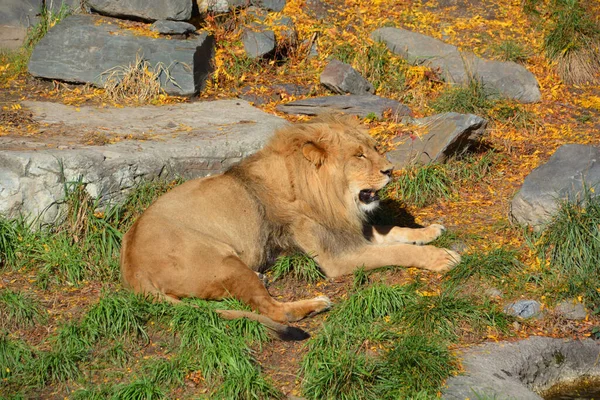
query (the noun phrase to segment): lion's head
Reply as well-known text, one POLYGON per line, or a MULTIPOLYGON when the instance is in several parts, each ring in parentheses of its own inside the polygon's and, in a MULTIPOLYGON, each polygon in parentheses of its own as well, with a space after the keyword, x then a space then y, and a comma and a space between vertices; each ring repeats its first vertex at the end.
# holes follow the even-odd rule
POLYGON ((391 180, 392 164, 376 150, 376 142, 358 122, 348 117, 339 117, 327 116, 305 123, 292 125, 278 132, 264 151, 262 155, 269 159, 278 161, 268 163, 273 181, 279 181, 279 191, 278 196, 283 196, 296 205, 302 208, 301 212, 317 219, 323 223, 343 229, 349 224, 358 229, 365 217, 366 213, 376 208, 378 203, 377 191, 381 189, 391 180), (277 177, 283 170, 287 171, 286 177, 277 177))

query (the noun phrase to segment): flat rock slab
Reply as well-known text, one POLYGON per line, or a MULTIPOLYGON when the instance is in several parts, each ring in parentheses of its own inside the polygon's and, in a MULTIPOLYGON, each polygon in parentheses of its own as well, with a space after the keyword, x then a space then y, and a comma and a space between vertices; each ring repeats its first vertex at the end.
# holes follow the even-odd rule
POLYGON ((60 215, 60 203, 64 196, 63 182, 77 181, 81 176, 90 195, 104 202, 121 199, 130 189, 143 180, 174 177, 192 178, 221 172, 234 163, 260 149, 276 130, 286 124, 285 120, 258 110, 242 100, 224 100, 158 107, 116 108, 75 107, 45 102, 27 102, 21 103, 33 112, 34 118, 42 125, 66 126, 66 130, 77 136, 99 132, 111 132, 111 143, 103 146, 83 145, 75 140, 58 148, 50 148, 44 144, 25 137, 18 138, 0 137, 0 213, 11 218, 21 214, 33 218, 43 213, 40 223, 53 223, 60 215))
POLYGON ((420 136, 396 138, 394 142, 395 149, 387 153, 388 159, 395 164, 397 169, 415 163, 443 162, 451 156, 459 156, 469 149, 484 133, 488 121, 473 114, 462 114, 451 112, 413 120, 413 124, 424 128, 426 132, 420 136))
POLYGON ((384 98, 374 95, 336 95, 332 96, 309 98, 295 101, 277 106, 277 110, 289 114, 312 115, 316 115, 335 112, 356 115, 363 118, 372 113, 381 118, 385 111, 390 110, 394 117, 407 116, 412 114, 411 110, 405 105, 395 100, 384 98))
POLYGON ((180 21, 159 20, 150 25, 150 30, 162 34, 175 35, 173 34, 182 35, 190 33, 197 31, 196 30, 195 26, 189 23, 180 21))
POLYGON ((501 62, 482 59, 470 53, 459 51, 457 47, 428 36, 402 29, 390 27, 383 27, 374 31, 371 36, 375 40, 384 42, 391 51, 401 56, 411 63, 425 65, 435 69, 439 68, 445 80, 452 83, 465 84, 472 78, 481 79, 486 87, 502 96, 526 103, 540 102, 541 96, 538 82, 534 75, 523 66, 513 62, 501 62))
POLYGON ((92 10, 104 15, 122 18, 134 18, 152 21, 159 20, 174 20, 185 21, 191 19, 193 5, 191 0, 154 0, 150 1, 146 0, 87 0, 87 3, 92 10))
POLYGON ((568 144, 560 147, 550 158, 548 162, 533 170, 526 178, 521 188, 511 202, 511 216, 518 224, 533 226, 535 230, 539 230, 549 223, 559 208, 560 202, 566 200, 574 202, 583 200, 584 194, 584 187, 593 188, 595 193, 600 193, 600 148, 589 145, 568 144))
POLYGON ((587 339, 582 341, 558 339, 542 337, 532 337, 515 343, 504 342, 489 343, 466 350, 459 355, 465 374, 449 378, 441 398, 448 400, 459 400, 485 398, 500 400, 516 399, 523 400, 543 400, 536 392, 541 392, 561 381, 571 381, 584 375, 591 376, 600 376, 600 365, 597 361, 600 356, 600 343, 587 339))
POLYGON ((160 66, 169 71, 161 73, 161 85, 168 94, 185 96, 197 94, 204 86, 206 79, 212 68, 212 61, 214 50, 214 39, 205 32, 185 39, 154 38, 136 35, 130 31, 119 27, 118 21, 109 18, 90 15, 74 15, 66 18, 50 30, 35 47, 29 62, 29 72, 36 77, 61 80, 69 82, 87 83, 102 86, 112 70, 135 64, 136 57, 142 58, 154 69, 160 66))

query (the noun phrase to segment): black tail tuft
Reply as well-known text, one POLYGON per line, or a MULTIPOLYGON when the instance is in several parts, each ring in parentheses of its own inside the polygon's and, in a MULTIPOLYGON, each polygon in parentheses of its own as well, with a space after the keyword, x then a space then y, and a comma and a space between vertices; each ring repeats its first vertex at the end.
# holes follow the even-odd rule
POLYGON ((276 332, 280 340, 285 341, 300 341, 308 339, 311 335, 302 329, 290 326, 287 326, 285 330, 276 332))

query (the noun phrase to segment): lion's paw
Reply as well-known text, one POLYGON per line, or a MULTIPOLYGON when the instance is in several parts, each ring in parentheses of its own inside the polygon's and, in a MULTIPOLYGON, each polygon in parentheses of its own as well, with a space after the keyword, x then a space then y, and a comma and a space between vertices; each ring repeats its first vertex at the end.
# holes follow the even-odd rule
POLYGON ((312 299, 311 298, 311 302, 313 302, 314 307, 313 311, 308 314, 307 317, 311 317, 325 311, 329 310, 332 306, 333 304, 331 300, 326 296, 319 296, 312 299))
POLYGON ((449 270, 459 264, 461 260, 461 256, 457 252, 447 249, 440 249, 440 254, 434 261, 429 269, 433 271, 440 272, 444 272, 449 270))
POLYGON ((441 236, 446 229, 443 225, 439 224, 432 224, 427 227, 427 229, 431 231, 432 236, 431 240, 434 240, 441 236))
POLYGON ((333 304, 331 300, 326 296, 319 296, 312 299, 312 300, 318 303, 320 303, 320 306, 315 308, 315 313, 317 313, 325 311, 331 308, 333 304))

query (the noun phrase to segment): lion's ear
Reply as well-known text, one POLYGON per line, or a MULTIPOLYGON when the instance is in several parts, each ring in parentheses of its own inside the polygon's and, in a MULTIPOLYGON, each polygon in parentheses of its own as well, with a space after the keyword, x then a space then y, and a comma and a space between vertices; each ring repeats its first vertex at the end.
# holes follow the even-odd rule
POLYGON ((313 142, 306 142, 302 148, 302 152, 305 158, 312 163, 317 167, 320 167, 325 161, 327 157, 327 154, 325 150, 317 145, 313 142))

